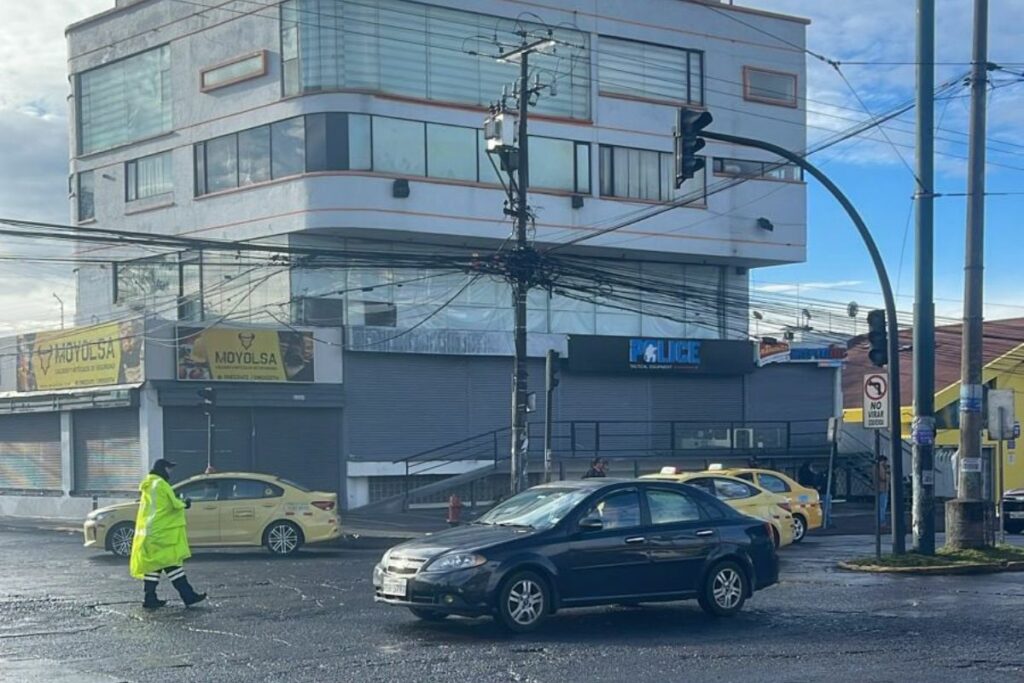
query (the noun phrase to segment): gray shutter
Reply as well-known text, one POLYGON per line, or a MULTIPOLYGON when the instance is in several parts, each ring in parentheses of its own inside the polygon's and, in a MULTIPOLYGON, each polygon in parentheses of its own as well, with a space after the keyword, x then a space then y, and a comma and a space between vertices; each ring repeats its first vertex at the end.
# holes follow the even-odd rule
POLYGON ((0 489, 59 491, 62 487, 61 431, 59 413, 16 415, 0 417, 0 489))
POLYGON ((255 427, 255 471, 281 477, 318 491, 337 492, 340 484, 340 463, 341 455, 339 437, 340 411, 325 409, 255 409, 252 414, 255 427))
POLYGON ((74 413, 74 490, 79 493, 129 492, 137 489, 143 472, 139 436, 139 415, 136 409, 108 409, 100 410, 79 411, 74 413))
MULTIPOLYGON (((164 453, 166 458, 178 464, 174 472, 174 479, 178 481, 203 472, 207 465, 207 418, 201 409, 186 407, 165 407, 164 412, 164 453)), ((215 435, 213 467, 220 472, 253 472, 252 447, 252 423, 250 410, 245 408, 218 408, 215 415, 215 435)))

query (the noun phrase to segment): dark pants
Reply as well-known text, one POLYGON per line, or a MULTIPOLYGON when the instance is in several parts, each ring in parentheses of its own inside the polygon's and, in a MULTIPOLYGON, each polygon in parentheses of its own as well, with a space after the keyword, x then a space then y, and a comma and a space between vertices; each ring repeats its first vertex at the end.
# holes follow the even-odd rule
POLYGON ((186 605, 199 601, 200 595, 196 593, 188 581, 184 569, 180 566, 171 566, 155 572, 146 574, 144 578, 144 589, 147 604, 152 604, 156 599, 156 592, 162 574, 170 580, 186 605))

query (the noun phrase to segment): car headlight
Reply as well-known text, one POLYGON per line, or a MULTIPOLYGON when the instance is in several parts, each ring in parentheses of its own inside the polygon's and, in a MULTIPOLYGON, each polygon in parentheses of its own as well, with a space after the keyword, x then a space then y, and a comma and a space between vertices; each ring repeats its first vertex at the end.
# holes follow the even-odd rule
POLYGON ((485 563, 487 559, 482 556, 470 553, 453 553, 444 555, 428 564, 423 571, 428 572, 433 572, 452 571, 476 567, 485 563))
POLYGON ((111 514, 109 511, 92 511, 87 517, 88 520, 96 522, 100 522, 111 514))
POLYGON ((380 561, 380 566, 384 567, 388 566, 393 550, 394 549, 390 549, 385 552, 380 561))

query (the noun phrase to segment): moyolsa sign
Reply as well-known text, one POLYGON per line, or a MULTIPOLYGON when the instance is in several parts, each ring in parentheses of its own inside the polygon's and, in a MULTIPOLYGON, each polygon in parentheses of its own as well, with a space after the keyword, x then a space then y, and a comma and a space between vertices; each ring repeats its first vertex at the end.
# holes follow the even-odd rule
POLYGON ((576 373, 602 374, 611 373, 634 374, 644 372, 675 374, 705 374, 736 375, 752 372, 756 364, 753 343, 746 341, 641 337, 573 336, 569 338, 568 371, 576 373))

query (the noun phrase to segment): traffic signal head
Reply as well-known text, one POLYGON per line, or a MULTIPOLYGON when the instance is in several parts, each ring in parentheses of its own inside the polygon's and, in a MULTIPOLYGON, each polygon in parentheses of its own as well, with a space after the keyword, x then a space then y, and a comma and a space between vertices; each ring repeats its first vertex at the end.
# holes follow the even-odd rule
POLYGON ((216 390, 212 387, 204 387, 197 392, 197 394, 201 400, 200 405, 207 411, 214 409, 216 402, 216 390))
POLYGON ((888 364, 888 341, 886 325, 886 316, 884 310, 873 310, 868 313, 867 319, 868 323, 869 360, 876 366, 881 367, 888 364))
POLYGON ((704 111, 697 111, 686 108, 679 108, 675 138, 676 188, 680 188, 686 179, 692 179, 696 173, 702 170, 705 165, 705 159, 696 157, 697 153, 706 145, 705 140, 699 137, 700 132, 712 122, 713 118, 710 112, 704 111))

